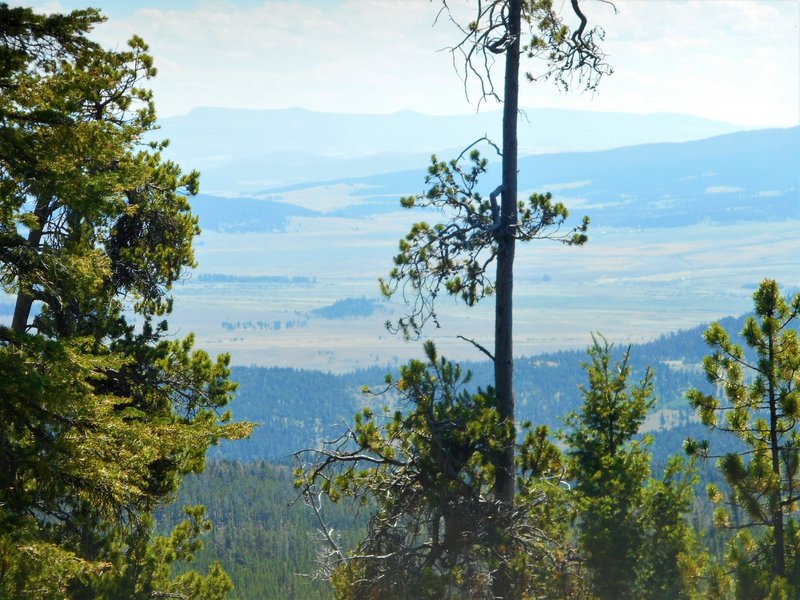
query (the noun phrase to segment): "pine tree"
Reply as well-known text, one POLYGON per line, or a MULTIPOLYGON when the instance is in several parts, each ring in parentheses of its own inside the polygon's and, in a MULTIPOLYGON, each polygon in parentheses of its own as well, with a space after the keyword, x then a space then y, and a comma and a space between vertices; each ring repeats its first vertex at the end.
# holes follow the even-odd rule
POLYGON ((647 415, 654 405, 652 372, 649 368, 637 385, 630 385, 628 381, 631 374, 628 349, 619 361, 612 362, 612 346, 603 339, 595 337, 589 349, 590 362, 585 364, 589 382, 580 388, 583 398, 581 409, 568 415, 565 423, 572 430, 564 436, 570 476, 574 481, 578 507, 576 525, 593 595, 602 600, 646 599, 665 600, 690 597, 696 589, 703 558, 693 533, 683 517, 690 509, 696 477, 692 464, 687 465, 682 457, 672 457, 661 480, 652 478, 648 448, 652 438, 638 436, 647 415))
MULTIPOLYGON (((340 438, 330 442, 299 467, 297 484, 309 504, 320 512, 322 495, 336 502, 350 501, 370 512, 367 534, 351 554, 341 547, 328 527, 323 532, 329 551, 327 559, 337 598, 458 599, 493 599, 493 575, 501 569, 508 573, 511 592, 517 597, 570 598, 580 590, 576 561, 567 541, 567 506, 560 452, 549 440, 546 428, 531 429, 517 448, 519 502, 516 511, 506 514, 502 549, 498 552, 494 521, 499 508, 492 494, 496 472, 493 465, 513 431, 497 417, 492 389, 468 391, 470 375, 437 354, 432 342, 425 343, 427 362, 413 361, 401 368, 398 379, 387 378, 387 392, 404 411, 364 409, 340 438)), ((298 453, 302 462, 309 455, 298 453)))
MULTIPOLYGON (((602 29, 587 29, 587 20, 577 0, 571 0, 570 7, 580 23, 572 33, 550 0, 493 0, 478 3, 472 21, 459 26, 462 37, 451 50, 463 60, 465 86, 470 78, 477 78, 481 91, 480 100, 501 99, 493 80, 490 66, 498 55, 503 57, 503 133, 499 151, 502 156, 502 179, 486 200, 476 192, 477 181, 487 165, 477 152, 470 153, 470 165, 461 167, 458 159, 445 163, 433 158, 426 181, 430 186, 424 195, 400 200, 404 206, 434 206, 444 214, 447 222, 430 226, 426 223, 416 223, 401 244, 390 277, 380 285, 387 297, 399 291, 411 303, 411 312, 396 325, 406 334, 417 334, 428 319, 436 320, 435 300, 441 292, 461 298, 470 306, 489 293, 495 295, 494 352, 472 342, 494 362, 494 386, 498 413, 502 421, 515 428, 514 366, 513 361, 513 287, 516 242, 549 237, 572 245, 586 242, 587 218, 566 234, 557 233, 569 215, 563 204, 551 202, 551 194, 534 194, 526 201, 518 201, 518 135, 520 57, 544 59, 545 73, 527 76, 531 80, 552 78, 567 90, 574 80, 592 90, 602 76, 611 72, 595 40, 604 38, 602 29)), ((494 496, 511 511, 515 499, 516 463, 512 441, 496 458, 494 496)), ((512 595, 502 570, 496 577, 495 596, 511 599, 512 595)), ((498 541, 502 536, 502 519, 498 518, 498 541)), ((450 11, 446 1, 442 10, 450 11)))
POLYGON ((171 310, 170 286, 194 261, 191 243, 199 230, 186 197, 197 192, 198 173, 183 174, 178 166, 160 158, 164 144, 143 142, 156 123, 152 95, 142 84, 156 73, 144 42, 135 36, 124 51, 106 51, 86 35, 103 18, 93 9, 46 16, 0 3, 0 278, 5 292, 17 296, 11 327, 0 326, 0 591, 0 597, 63 598, 118 576, 125 564, 123 547, 131 549, 149 512, 172 498, 182 475, 201 470, 208 445, 247 434, 249 425, 228 423, 230 416, 221 412, 235 387, 228 379, 228 356, 213 359, 193 347, 193 339, 166 341, 166 316, 171 310))
POLYGON ((596 338, 589 350, 591 363, 585 365, 589 379, 589 387, 581 387, 583 402, 580 412, 570 414, 565 422, 573 431, 565 436, 571 476, 575 479, 576 491, 582 501, 579 520, 580 539, 595 592, 600 599, 623 599, 635 597, 636 585, 632 572, 642 546, 644 533, 641 522, 642 488, 650 473, 650 457, 647 451, 647 441, 634 438, 653 404, 652 373, 649 369, 637 386, 628 387, 630 369, 627 352, 619 363, 612 364, 609 344, 596 338))
MULTIPOLYGON (((728 333, 717 323, 711 325, 703 337, 714 352, 704 358, 704 367, 708 380, 723 396, 707 394, 695 389, 687 394, 705 426, 737 435, 743 446, 742 450, 719 457, 718 465, 730 491, 726 498, 730 508, 719 507, 714 517, 720 527, 751 527, 764 532, 755 536, 746 528, 732 541, 729 558, 734 570, 737 597, 758 598, 796 596, 800 593, 797 558, 800 545, 796 515, 799 497, 797 477, 800 460, 800 435, 795 428, 800 415, 800 349, 796 320, 800 314, 800 293, 789 299, 783 297, 777 281, 765 279, 754 294, 754 316, 748 318, 741 333, 747 349, 732 342, 728 333)), ((711 457, 707 443, 688 440, 686 448, 692 453, 711 457)), ((721 503, 726 495, 715 486, 709 486, 709 495, 713 502, 721 503)))

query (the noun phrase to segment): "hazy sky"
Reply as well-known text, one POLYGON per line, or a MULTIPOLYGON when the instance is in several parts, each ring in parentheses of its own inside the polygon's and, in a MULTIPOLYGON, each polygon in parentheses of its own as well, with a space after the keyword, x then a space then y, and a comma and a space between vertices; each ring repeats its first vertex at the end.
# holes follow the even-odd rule
MULTIPOLYGON (((459 32, 443 18, 434 26, 439 0, 146 0, 69 2, 15 2, 44 10, 69 10, 90 4, 101 8, 110 20, 96 29, 95 38, 107 45, 120 46, 136 32, 150 44, 160 75, 152 83, 160 116, 184 114, 196 106, 256 108, 300 107, 329 112, 386 113, 406 109, 435 114, 468 113, 477 107, 468 103, 446 47, 456 41, 459 32)), ((552 83, 523 84, 522 105, 630 112, 680 112, 756 126, 790 126, 800 124, 800 0, 617 0, 618 15, 601 1, 584 0, 585 11, 607 31, 605 47, 615 71, 594 94, 562 94, 552 83)), ((475 1, 450 0, 457 9, 466 9, 475 1)))

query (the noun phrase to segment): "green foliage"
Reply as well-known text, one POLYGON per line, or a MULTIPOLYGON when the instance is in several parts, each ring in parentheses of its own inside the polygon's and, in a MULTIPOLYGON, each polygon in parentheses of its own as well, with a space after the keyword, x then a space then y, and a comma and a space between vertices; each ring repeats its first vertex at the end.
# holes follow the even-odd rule
MULTIPOLYGON (((193 347, 193 339, 165 341, 166 321, 153 322, 171 311, 170 287, 193 262, 192 238, 199 231, 186 196, 197 192, 197 173, 183 174, 178 166, 161 159, 159 144, 144 145, 143 137, 156 124, 151 92, 140 85, 156 73, 144 42, 135 36, 124 51, 106 51, 84 36, 101 18, 94 9, 47 17, 0 3, 0 268, 3 291, 17 295, 11 327, 0 327, 0 422, 0 597, 103 597, 105 582, 124 578, 126 570, 144 569, 153 551, 169 562, 163 541, 146 550, 149 511, 173 497, 182 475, 202 470, 207 447, 221 439, 243 437, 251 427, 229 422, 230 415, 219 413, 232 396, 227 355, 214 360, 193 347)), ((220 597, 223 576, 213 571, 208 579, 176 584, 209 598, 220 597)), ((198 534, 199 514, 195 514, 185 536, 198 534)), ((161 585, 160 571, 151 571, 156 585, 161 585)), ((190 555, 176 550, 178 560, 190 555)))
POLYGON ((386 392, 401 410, 386 409, 380 413, 365 408, 342 437, 328 444, 298 469, 298 485, 312 505, 320 491, 336 502, 351 500, 370 514, 366 536, 350 555, 331 541, 331 577, 340 598, 491 598, 492 574, 501 562, 514 574, 514 589, 521 594, 534 592, 551 597, 568 597, 574 590, 574 557, 566 541, 565 518, 557 518, 564 510, 560 455, 548 438, 546 427, 529 432, 519 450, 518 501, 513 508, 493 499, 494 459, 513 435, 513 430, 499 419, 492 389, 471 393, 464 387, 471 378, 459 366, 438 356, 432 343, 425 343, 427 362, 412 361, 401 369, 398 379, 388 377, 386 392), (497 520, 503 521, 502 539, 498 539, 497 520))
POLYGON ((152 517, 148 514, 122 537, 114 539, 109 556, 111 560, 98 572, 71 586, 70 597, 76 599, 107 598, 123 600, 143 600, 160 597, 193 598, 208 600, 222 600, 234 588, 230 578, 216 562, 210 565, 208 575, 203 577, 197 570, 188 570, 172 578, 172 567, 177 563, 192 563, 195 554, 204 547, 200 537, 211 530, 211 523, 205 517, 205 508, 201 506, 191 506, 184 509, 187 519, 177 524, 169 535, 153 537, 152 532, 152 517))
POLYGON ((692 509, 694 489, 698 481, 694 459, 687 463, 683 457, 676 455, 670 459, 661 479, 650 478, 642 491, 642 516, 643 542, 637 557, 638 562, 636 573, 639 598, 657 600, 701 598, 708 593, 707 577, 708 555, 700 545, 700 533, 692 528, 686 518, 692 509))
MULTIPOLYGON (((795 320, 800 312, 800 293, 789 300, 782 297, 777 282, 766 279, 754 294, 755 316, 746 320, 742 333, 747 350, 731 341, 727 332, 718 324, 711 324, 704 338, 714 352, 703 360, 708 382, 716 386, 722 397, 705 394, 693 388, 687 396, 706 426, 737 435, 744 447, 743 451, 724 454, 717 463, 730 491, 727 500, 731 509, 720 506, 715 521, 721 527, 749 525, 764 533, 757 539, 748 531, 742 531, 731 544, 728 559, 734 574, 736 596, 752 598, 792 597, 800 593, 798 577, 787 577, 796 569, 797 487, 800 437, 795 427, 800 415, 800 350, 795 320)), ((708 445, 690 442, 688 447, 704 457, 709 455, 708 445)), ((724 497, 718 489, 711 487, 708 494, 714 502, 720 502, 724 497)))
MULTIPOLYGON (((322 540, 314 534, 317 523, 314 513, 292 502, 298 496, 293 486, 292 470, 288 466, 257 462, 210 461, 203 473, 187 476, 181 485, 176 502, 156 513, 156 531, 169 532, 182 520, 182 505, 200 503, 207 507, 208 516, 214 523, 214 529, 204 537, 205 548, 198 551, 191 566, 200 571, 208 569, 217 560, 236 585, 227 597, 231 600, 257 600, 276 598, 292 600, 332 599, 331 583, 313 577, 322 540)), ((345 547, 353 547, 364 526, 366 519, 354 512, 350 506, 326 503, 324 507, 327 523, 345 547)), ((175 563, 173 573, 177 575, 188 571, 186 563, 175 563)))
POLYGON ((688 598, 699 580, 698 548, 690 527, 684 519, 693 498, 694 470, 680 458, 671 458, 662 480, 650 479, 649 439, 640 440, 636 437, 650 408, 654 405, 652 375, 649 368, 638 385, 629 386, 629 349, 620 361, 612 364, 611 347, 604 339, 594 338, 594 343, 588 350, 591 362, 584 365, 589 377, 589 387, 580 386, 584 402, 580 411, 568 414, 566 424, 573 430, 564 436, 570 476, 574 479, 579 508, 577 523, 580 542, 590 576, 592 593, 600 599, 651 598, 688 598))
POLYGON ((380 289, 387 298, 399 291, 410 306, 409 315, 399 319, 396 327, 387 322, 387 328, 401 330, 405 336, 418 335, 426 322, 431 320, 438 326, 434 301, 440 292, 457 297, 470 307, 494 291, 494 274, 490 270, 497 256, 499 236, 510 233, 518 240, 549 239, 572 245, 581 245, 587 241, 588 217, 566 233, 560 232, 570 214, 562 203, 554 203, 550 194, 532 194, 526 202, 518 202, 516 219, 512 225, 501 225, 495 191, 486 199, 477 190, 479 176, 486 172, 487 162, 476 149, 469 154, 469 165, 465 167, 457 159, 446 163, 433 156, 425 180, 428 189, 426 194, 402 198, 401 205, 406 208, 435 208, 444 215, 446 221, 433 225, 423 222, 416 223, 399 243, 399 252, 394 258, 394 266, 387 279, 380 279, 380 289))
POLYGON ((530 39, 522 48, 528 58, 538 59, 546 65, 541 72, 529 72, 525 75, 530 82, 550 78, 565 92, 569 91, 576 79, 579 86, 586 90, 596 91, 602 77, 613 74, 611 66, 605 62, 605 54, 596 41, 603 42, 606 32, 600 27, 587 29, 588 22, 577 1, 572 2, 572 10, 580 21, 579 25, 572 33, 560 14, 555 11, 553 0, 522 0, 522 17, 530 26, 530 39))
POLYGON ((580 387, 584 400, 580 413, 568 414, 565 423, 574 430, 563 438, 568 446, 570 474, 576 480, 576 491, 581 500, 579 525, 581 545, 585 553, 594 591, 601 598, 633 598, 636 588, 631 566, 636 564, 644 533, 641 524, 642 487, 649 474, 649 456, 644 442, 633 439, 653 402, 651 376, 649 370, 639 385, 629 390, 627 380, 630 372, 627 352, 621 363, 611 364, 608 342, 596 340, 589 350, 591 364, 585 365, 589 378, 589 387, 580 387))

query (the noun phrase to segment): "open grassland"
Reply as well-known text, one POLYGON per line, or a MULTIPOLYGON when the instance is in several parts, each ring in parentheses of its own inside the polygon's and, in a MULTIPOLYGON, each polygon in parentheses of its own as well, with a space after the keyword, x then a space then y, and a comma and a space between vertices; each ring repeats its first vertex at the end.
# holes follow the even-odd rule
MULTIPOLYGON (((516 292, 516 353, 527 355, 586 346, 591 332, 600 331, 611 340, 625 343, 648 340, 661 334, 749 310, 754 286, 765 277, 777 278, 786 288, 800 287, 800 220, 712 224, 667 228, 590 230, 590 243, 582 248, 569 248, 549 242, 537 242, 518 248, 516 292)), ((292 219, 284 232, 224 234, 212 231, 204 234, 198 252, 201 273, 223 273, 242 276, 264 275, 309 278, 309 283, 248 281, 208 282, 195 275, 176 289, 176 312, 172 329, 196 331, 201 345, 213 352, 231 352, 234 364, 260 364, 344 371, 367 366, 391 364, 419 354, 419 346, 388 334, 382 324, 403 309, 401 302, 379 302, 373 315, 330 319, 309 314, 342 298, 359 297, 378 300, 377 278, 388 272, 398 239, 406 232, 414 216, 407 211, 360 219, 336 218, 292 219), (271 327, 224 328, 223 323, 270 323, 271 327)), ((443 328, 427 330, 447 356, 458 359, 481 359, 481 354, 456 336, 463 335, 489 345, 492 336, 491 299, 476 309, 466 309, 443 297, 440 303, 443 328)))

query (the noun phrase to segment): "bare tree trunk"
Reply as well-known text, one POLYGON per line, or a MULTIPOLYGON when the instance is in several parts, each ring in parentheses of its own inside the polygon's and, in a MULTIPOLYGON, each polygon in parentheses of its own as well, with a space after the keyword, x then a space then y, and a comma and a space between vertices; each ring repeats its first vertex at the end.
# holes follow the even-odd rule
MULTIPOLYGON (((34 298, 22 291, 17 294, 11 328, 18 333, 23 333, 26 331, 34 298)), ((43 232, 42 226, 38 228, 30 231, 28 236, 27 243, 28 247, 34 249, 38 248, 43 232)))
POLYGON ((16 299, 11 328, 14 331, 18 333, 24 333, 27 328, 27 325, 33 303, 33 299, 28 295, 22 292, 19 292, 16 299))
MULTIPOLYGON (((514 503, 516 470, 514 444, 516 440, 515 415, 515 402, 513 386, 513 268, 515 249, 515 229, 517 217, 517 169, 518 148, 517 131, 519 83, 521 0, 509 0, 508 31, 510 42, 506 52, 504 87, 502 187, 501 226, 498 232, 495 323, 495 385, 500 419, 512 425, 513 432, 496 465, 495 493, 498 500, 510 508, 514 503)), ((508 600, 512 597, 511 578, 507 570, 507 565, 503 564, 496 575, 492 593, 497 598, 508 600)))
MULTIPOLYGON (((781 479, 780 456, 780 447, 777 430, 778 424, 778 413, 776 383, 776 364, 774 332, 770 332, 768 336, 768 356, 769 370, 768 379, 770 439, 772 470, 779 482, 781 479)), ((785 547, 783 510, 781 484, 771 495, 770 502, 770 508, 774 533, 774 544, 773 549, 774 555, 773 574, 780 577, 784 577, 786 572, 785 565, 785 547)))
MULTIPOLYGON (((497 259, 495 333, 495 386, 501 420, 513 422, 515 414, 515 405, 513 389, 513 268, 515 248, 514 230, 517 216, 517 130, 519 59, 520 0, 510 0, 509 33, 514 38, 506 53, 505 86, 503 124, 503 145, 501 227, 498 232, 498 252, 497 259)), ((510 445, 498 466, 495 488, 498 498, 507 503, 514 502, 514 478, 515 469, 513 444, 510 445)))
MULTIPOLYGON (((33 214, 36 218, 38 225, 36 228, 29 230, 26 244, 28 251, 34 252, 38 252, 47 222, 55 209, 52 198, 48 197, 38 197, 36 205, 33 214)), ((24 333, 27 328, 31 310, 34 299, 22 290, 20 290, 17 295, 14 313, 12 319, 12 330, 18 333, 24 333)))

